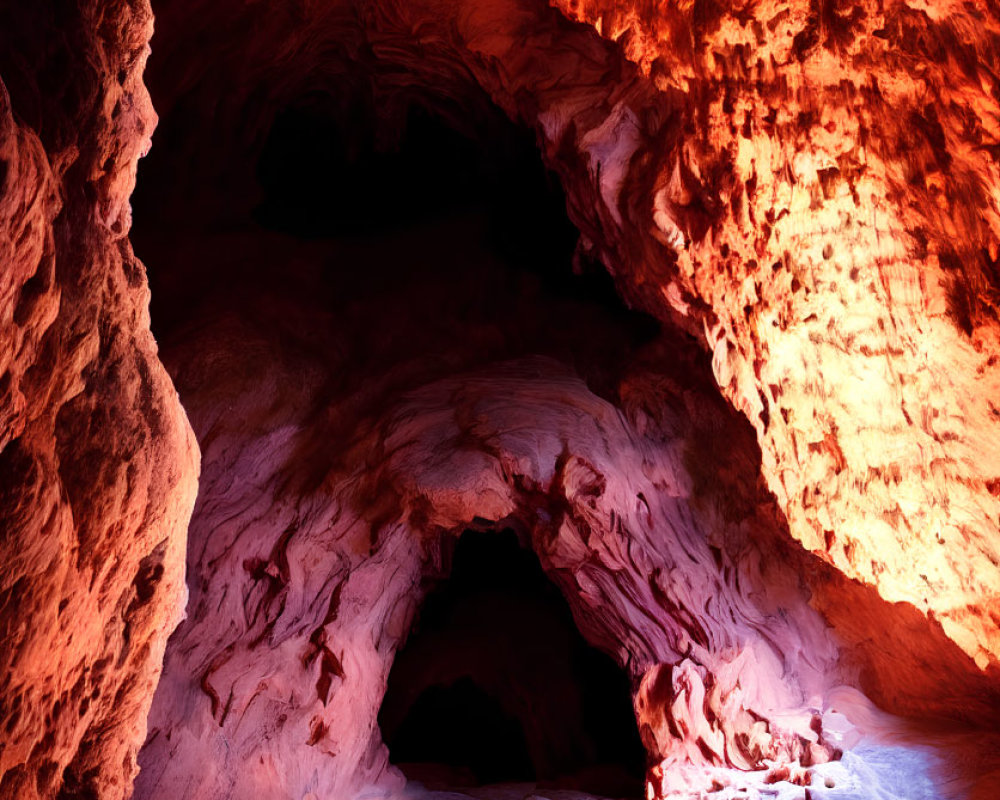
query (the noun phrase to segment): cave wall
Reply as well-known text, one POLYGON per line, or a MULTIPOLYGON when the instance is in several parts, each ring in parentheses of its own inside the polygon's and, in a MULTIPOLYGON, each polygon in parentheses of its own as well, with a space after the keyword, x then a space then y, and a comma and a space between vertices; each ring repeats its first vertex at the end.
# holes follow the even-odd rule
MULTIPOLYGON (((189 618, 168 651, 136 797, 347 796, 368 785, 397 786, 374 722, 389 666, 421 596, 421 578, 439 574, 441 542, 477 518, 518 518, 589 639, 617 657, 636 679, 638 716, 661 794, 716 767, 822 762, 844 744, 812 727, 851 686, 889 712, 987 726, 996 714, 999 579, 996 440, 998 197, 998 15, 995 3, 745 3, 730 11, 710 2, 631 8, 608 2, 555 3, 564 15, 534 3, 189 3, 157 9, 162 146, 187 158, 183 175, 158 166, 166 234, 230 222, 247 212, 257 191, 230 153, 252 160, 277 112, 300 96, 354 80, 374 87, 380 119, 396 119, 415 98, 461 124, 486 102, 536 129, 544 159, 563 182, 582 257, 601 259, 630 303, 655 315, 676 338, 618 377, 615 392, 600 395, 564 365, 520 358, 492 366, 464 356, 387 365, 389 380, 341 384, 328 312, 308 308, 309 288, 290 285, 267 300, 262 315, 196 313, 169 343, 168 361, 205 453, 205 473, 188 549, 189 618)), ((0 11, 3 290, 3 570, 0 795, 127 797, 166 637, 181 615, 186 523, 194 497, 199 453, 149 331, 145 272, 130 249, 128 197, 155 118, 141 78, 153 19, 144 3, 77 4, 0 11)), ((200 233, 169 253, 200 268, 289 255, 200 233)))
MULTIPOLYGON (((1000 224, 996 193, 1000 91, 994 71, 1000 32, 992 3, 816 3, 783 3, 637 5, 611 2, 553 4, 589 29, 562 26, 529 4, 457 4, 444 11, 434 4, 357 3, 315 8, 268 7, 268 33, 236 25, 242 4, 216 5, 206 15, 170 8, 163 13, 164 109, 212 106, 214 133, 251 140, 266 130, 268 114, 301 92, 323 85, 315 64, 338 81, 350 81, 351 64, 361 63, 386 96, 382 113, 391 117, 400 86, 418 86, 460 105, 469 101, 468 82, 481 85, 504 111, 537 127, 547 161, 568 188, 570 216, 583 234, 581 249, 607 264, 629 302, 700 338, 712 356, 718 386, 758 431, 768 486, 779 499, 795 539, 894 602, 909 602, 940 624, 984 668, 995 660, 999 631, 991 613, 1000 585, 995 529, 999 519, 996 313, 1000 224), (184 54, 191 24, 218 47, 210 77, 184 54), (593 29, 617 46, 610 52, 594 41, 593 29)), ((210 175, 222 169, 204 152, 200 157, 210 175)))
POLYGON ((128 244, 129 200, 138 158, 147 147, 155 118, 142 78, 153 17, 145 4, 113 3, 100 9, 66 4, 58 13, 46 4, 6 6, 0 16, 0 228, 3 267, 0 312, 3 339, 0 450, 0 651, 0 797, 129 797, 146 718, 167 637, 183 613, 185 532, 196 491, 199 452, 172 384, 159 361, 149 327, 145 274, 128 244))
MULTIPOLYGON (((204 449, 202 493, 191 529, 189 617, 172 640, 153 710, 136 797, 353 796, 365 790, 400 788, 400 776, 389 767, 376 717, 394 652, 407 634, 429 579, 444 577, 449 538, 486 521, 514 521, 531 534, 532 547, 571 605, 583 635, 615 657, 635 680, 639 728, 665 788, 697 793, 721 778, 716 766, 768 771, 768 763, 815 766, 853 742, 837 732, 838 713, 868 709, 860 690, 894 713, 930 718, 929 727, 989 725, 996 691, 971 660, 914 610, 911 614, 846 579, 790 539, 776 506, 758 480, 759 459, 751 429, 713 392, 710 371, 664 347, 640 357, 621 381, 618 409, 557 361, 535 357, 427 377, 434 368, 404 359, 385 372, 361 376, 344 394, 343 369, 358 338, 315 285, 307 283, 296 300, 276 305, 271 291, 251 310, 200 317, 173 341, 166 355, 204 449)), ((462 332, 476 354, 484 333, 469 325, 462 332)), ((391 296, 381 296, 392 315, 398 309, 391 296)))
POLYGON ((768 486, 779 500, 794 537, 849 575, 876 587, 885 599, 909 602, 935 620, 982 667, 996 663, 1000 641, 995 612, 1000 583, 997 525, 1000 518, 997 312, 1000 240, 1000 82, 994 68, 1000 48, 1000 23, 995 2, 812 2, 672 5, 656 11, 622 2, 555 3, 618 42, 658 87, 661 108, 675 116, 671 131, 657 141, 654 185, 641 201, 653 216, 656 234, 676 251, 676 272, 662 288, 667 299, 693 294, 711 308, 704 333, 719 386, 757 429, 768 486))
MULTIPOLYGON (((286 386, 306 375, 317 382, 329 366, 289 355, 230 323, 209 337, 215 348, 178 371, 178 380, 204 447, 203 494, 191 530, 189 617, 172 640, 151 721, 136 797, 325 796, 350 797, 369 787, 398 788, 375 720, 394 651, 407 633, 428 576, 440 576, 443 541, 476 521, 515 519, 532 531, 532 546, 571 604, 582 633, 653 684, 640 698, 640 726, 653 757, 762 768, 764 759, 826 761, 836 743, 818 743, 809 711, 778 724, 760 723, 778 709, 821 708, 825 689, 857 678, 837 665, 838 647, 821 616, 806 605, 808 591, 790 563, 766 557, 772 539, 752 502, 732 510, 731 484, 697 500, 685 462, 692 457, 686 410, 645 421, 645 436, 624 416, 554 361, 520 361, 430 383, 412 391, 341 441, 324 437, 308 414, 315 384, 303 386, 302 411, 289 417, 286 386), (339 458, 303 458, 303 440, 320 438, 339 458), (303 463, 317 470, 306 493, 298 486, 303 463), (219 387, 218 374, 241 376, 219 387), (247 438, 246 419, 253 419, 256 435, 247 438)), ((323 404, 325 415, 342 411, 330 400, 323 404)), ((705 399, 693 394, 685 399, 697 408, 705 399)), ((700 425, 713 428, 708 410, 700 425)))
MULTIPOLYGON (((853 582, 791 540, 782 510, 758 481, 762 460, 751 429, 718 396, 712 358, 693 346, 711 312, 686 289, 667 306, 661 289, 675 265, 670 244, 653 236, 657 138, 677 123, 659 112, 655 87, 591 32, 526 3, 488 9, 472 3, 433 25, 418 7, 382 9, 364 32, 349 14, 275 24, 286 58, 261 76, 251 100, 233 90, 217 105, 227 69, 236 88, 246 59, 262 71, 264 44, 252 35, 222 33, 223 65, 176 100, 176 45, 165 44, 166 103, 180 121, 210 101, 224 141, 239 141, 251 162, 277 109, 318 83, 315 73, 296 73, 294 53, 326 52, 332 75, 345 71, 343 51, 368 53, 366 64, 388 127, 415 94, 399 73, 420 75, 416 99, 443 114, 456 101, 479 115, 482 89, 507 112, 536 125, 545 158, 567 187, 569 214, 583 233, 580 255, 597 254, 617 271, 624 296, 659 315, 668 334, 597 397, 587 383, 563 388, 557 364, 533 365, 534 385, 491 365, 515 333, 463 322, 448 343, 407 332, 421 343, 357 361, 343 355, 362 347, 336 302, 308 313, 310 298, 353 293, 353 282, 334 277, 328 289, 294 288, 295 260, 334 261, 348 274, 366 255, 272 241, 265 252, 230 232, 216 239, 203 230, 166 260, 172 270, 210 251, 215 268, 255 276, 257 262, 282 262, 281 301, 262 299, 219 322, 217 312, 192 313, 168 347, 168 359, 205 450, 204 493, 192 529, 192 611, 169 653, 136 795, 339 794, 398 786, 374 722, 391 658, 407 631, 427 577, 439 574, 439 543, 475 520, 515 518, 532 533, 534 547, 576 611, 583 633, 628 668, 637 686, 636 708, 660 793, 703 790, 726 778, 715 767, 763 768, 767 759, 799 766, 822 762, 848 741, 819 736, 811 725, 866 706, 862 693, 895 714, 987 726, 995 705, 994 682, 931 621, 853 582), (425 36, 474 71, 474 82, 451 62, 430 62, 412 42, 417 19, 425 36), (588 435, 589 417, 602 422, 588 435)), ((411 254, 427 246, 420 240, 395 250, 418 278, 376 298, 370 325, 391 332, 394 314, 434 305, 432 297, 474 297, 473 284, 442 279, 411 254)), ((239 162, 202 155, 214 184, 244 187, 239 162)), ((234 206, 200 193, 213 218, 237 216, 234 206)), ((191 158, 192 146, 170 136, 170 145, 191 158)))

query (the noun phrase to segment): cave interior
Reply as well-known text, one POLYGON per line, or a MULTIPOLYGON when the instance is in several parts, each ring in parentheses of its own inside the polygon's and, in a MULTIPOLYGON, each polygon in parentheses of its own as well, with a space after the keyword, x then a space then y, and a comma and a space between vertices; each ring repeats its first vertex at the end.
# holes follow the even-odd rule
MULTIPOLYGON (((311 325, 298 328, 291 346, 321 353, 332 335, 350 342, 347 365, 335 391, 349 393, 378 370, 390 373, 407 359, 421 363, 420 381, 443 369, 472 368, 527 356, 547 356, 572 368, 594 393, 613 399, 630 357, 663 336, 657 319, 625 305, 605 268, 577 251, 578 232, 566 215, 566 199, 556 176, 544 167, 533 132, 484 101, 483 119, 468 118, 461 108, 442 113, 433 102, 414 103, 379 130, 372 97, 340 97, 332 82, 327 92, 300 97, 275 114, 258 152, 232 157, 210 201, 200 198, 197 218, 184 218, 196 203, 170 190, 185 156, 164 145, 142 163, 133 200, 132 239, 149 272, 152 332, 168 350, 176 339, 178 361, 186 350, 214 347, 205 317, 269 315, 276 288, 311 325), (240 256, 187 262, 166 243, 175 238, 174 224, 202 240, 222 234, 240 240, 240 256), (239 197, 246 186, 254 186, 253 203, 239 197)), ((546 576, 527 539, 511 530, 466 530, 448 545, 452 571, 425 597, 404 645, 395 657, 377 720, 392 764, 430 790, 517 783, 590 792, 597 796, 639 798, 643 792, 647 756, 635 724, 630 677, 611 657, 585 642, 560 591, 546 576)), ((175 133, 171 119, 161 123, 165 141, 180 140, 193 123, 182 118, 175 133)), ((271 329, 280 348, 289 342, 286 321, 271 329)), ((408 375, 381 390, 396 393, 406 389, 408 375)))
POLYGON ((995 800, 1000 794, 1000 80, 1000 14, 994 0, 644 3, 627 0, 43 0, 0 7, 0 623, 0 800, 995 800))

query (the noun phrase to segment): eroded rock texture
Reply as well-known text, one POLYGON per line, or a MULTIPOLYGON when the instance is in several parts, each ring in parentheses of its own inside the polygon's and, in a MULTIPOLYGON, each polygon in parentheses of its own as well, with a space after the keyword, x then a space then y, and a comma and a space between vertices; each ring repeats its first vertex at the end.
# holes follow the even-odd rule
POLYGON ((825 762, 835 746, 816 735, 809 712, 776 724, 764 721, 778 709, 822 708, 825 689, 857 676, 839 674, 837 642, 808 600, 799 572, 809 559, 773 534, 773 518, 729 493, 746 487, 696 485, 687 468, 698 436, 719 437, 712 411, 727 417, 722 403, 666 386, 630 397, 624 415, 550 360, 516 361, 430 383, 388 400, 388 409, 340 434, 329 423, 346 411, 344 401, 313 404, 324 375, 338 371, 325 348, 319 358, 259 339, 245 327, 229 322, 198 334, 214 348, 177 372, 204 447, 203 499, 192 528, 190 617, 172 641, 138 785, 138 796, 352 796, 367 785, 392 786, 375 717, 394 650, 409 627, 421 595, 421 576, 437 576, 450 538, 478 519, 517 522, 532 532, 533 548, 569 600, 583 633, 627 663, 636 678, 646 675, 637 703, 646 745, 656 758, 761 768, 764 757, 825 762), (289 501, 287 480, 309 463, 308 493, 297 485, 289 501), (293 382, 303 389, 300 403, 279 402, 293 382), (691 412, 697 413, 700 430, 691 431, 691 412), (244 436, 249 418, 258 433, 244 436), (218 375, 240 376, 219 385, 218 375), (751 600, 741 583, 756 588, 751 600))
MULTIPOLYGON (((992 224, 985 194, 992 181, 989 120, 959 132, 984 146, 964 151, 982 188, 964 215, 930 211, 911 187, 914 161, 959 143, 927 139, 927 151, 895 141, 887 102, 870 83, 895 62, 850 59, 901 32, 859 15, 849 41, 833 17, 753 6, 730 16, 695 5, 630 15, 583 5, 566 10, 594 27, 576 26, 536 3, 216 5, 205 15, 171 6, 160 19, 164 153, 148 174, 164 191, 149 208, 189 229, 187 246, 150 231, 171 366, 205 451, 205 474, 189 558, 193 602, 167 658, 136 796, 342 796, 399 785, 374 723, 391 660, 413 621, 428 579, 443 578, 451 541, 468 526, 518 524, 573 608, 580 630, 629 670, 656 795, 724 787, 728 766, 807 784, 810 770, 855 743, 841 710, 860 727, 918 739, 945 723, 989 728, 996 700, 989 556, 995 543, 989 415, 967 413, 969 432, 946 434, 926 405, 988 409, 989 351, 986 268, 954 269, 943 306, 926 306, 941 258, 919 268, 946 219, 992 224), (330 141, 356 159, 371 145, 406 147, 407 109, 417 107, 481 143, 496 126, 496 108, 534 128, 546 163, 563 181, 581 269, 596 256, 611 269, 626 300, 660 319, 660 336, 616 344, 608 361, 591 348, 621 330, 605 318, 556 314, 545 295, 483 276, 482 255, 451 223, 359 243, 356 229, 324 228, 337 244, 263 232, 248 220, 260 197, 252 169, 289 108, 328 120, 330 141), (889 713, 919 718, 913 729, 863 713, 867 697, 889 713), (978 302, 956 327, 955 304, 969 289, 978 302), (185 43, 193 37, 219 57, 199 62, 185 43), (197 162, 197 193, 174 165, 197 162), (227 154, 192 134, 206 123, 227 154), (750 421, 758 436, 718 397, 717 385, 750 421), (752 48, 769 48, 758 80, 752 48), (668 54, 655 64, 640 56, 656 45, 668 54), (923 256, 904 243, 928 236, 923 256), (183 199, 198 198, 194 223, 183 199)), ((915 16, 900 5, 892 12, 921 26, 923 44, 979 53, 948 88, 993 114, 986 55, 991 21, 974 27, 915 16)), ((345 173, 314 198, 342 220, 368 201, 376 210, 429 205, 440 170, 431 159, 413 191, 390 181, 382 194, 345 173)), ((302 235, 308 208, 277 214, 268 187, 256 222, 302 235)), ((981 752, 950 787, 959 792, 992 768, 981 752)), ((907 122, 914 143, 928 130, 907 122)))
POLYGON ((145 275, 126 238, 136 161, 147 143, 154 116, 141 78, 152 21, 148 7, 115 3, 101 9, 64 7, 58 16, 44 5, 9 7, 0 12, 0 318, 3 346, 0 362, 0 654, 0 797, 130 797, 136 753, 145 736, 145 720, 167 639, 182 614, 185 529, 196 492, 197 448, 171 383, 158 360, 149 327, 145 275))
MULTIPOLYGON (((893 601, 908 601, 936 619, 983 668, 1000 647, 991 614, 1000 584, 995 534, 1000 506, 997 496, 996 323, 998 88, 994 72, 1000 28, 991 4, 817 3, 681 4, 649 7, 597 2, 560 5, 568 16, 590 23, 640 68, 639 76, 580 31, 558 25, 534 8, 492 4, 333 4, 324 8, 258 7, 249 16, 268 20, 268 31, 229 30, 243 6, 224 4, 203 15, 178 8, 176 27, 163 11, 164 106, 213 103, 215 136, 259 137, 273 111, 308 95, 343 94, 363 70, 375 83, 379 116, 392 116, 416 94, 466 120, 478 112, 469 84, 480 84, 504 110, 538 127, 549 163, 569 187, 571 217, 584 234, 583 244, 614 270, 629 301, 698 335, 711 350, 717 382, 758 431, 767 479, 798 541, 893 601), (193 25, 219 46, 211 63, 223 71, 206 81, 184 43, 193 25), (448 31, 428 20, 455 19, 448 31)), ((192 143, 189 154, 201 174, 218 175, 218 158, 192 143)))
POLYGON ((799 541, 853 577, 876 586, 885 599, 910 602, 932 617, 982 667, 997 661, 1000 633, 995 615, 1000 584, 997 526, 1000 519, 997 301, 1000 242, 1000 83, 994 69, 1000 49, 1000 24, 995 3, 750 2, 730 10, 720 4, 672 4, 654 11, 601 0, 558 5, 614 38, 656 85, 664 113, 673 115, 672 129, 657 142, 652 191, 643 197, 659 237, 677 252, 674 280, 662 287, 668 299, 694 295, 712 308, 704 327, 718 384, 758 430, 766 477, 799 541))
MULTIPOLYGON (((345 798, 402 791, 376 721, 391 663, 464 530, 518 529, 567 600, 580 631, 628 673, 653 797, 843 791, 903 799, 995 795, 1000 583, 996 444, 998 196, 998 11, 994 3, 771 2, 654 4, 348 0, 325 3, 179 0, 159 6, 151 84, 164 124, 140 185, 136 247, 150 264, 155 330, 203 451, 204 470, 187 553, 188 615, 167 650, 135 798, 345 798), (858 744, 862 734, 903 748, 912 784, 878 786, 858 744), (518 173, 525 134, 560 181, 578 243, 545 203, 546 183, 518 173), (923 780, 924 760, 915 745, 933 746, 945 767, 923 780), (626 311, 596 264, 612 273, 626 311)), ((5 11, 0 74, 12 98, 2 124, 5 335, 4 412, 4 594, 3 791, 12 795, 125 797, 163 642, 179 611, 181 534, 197 471, 194 447, 149 335, 143 270, 130 252, 127 195, 153 116, 139 78, 152 19, 143 5, 49 7, 5 11)))

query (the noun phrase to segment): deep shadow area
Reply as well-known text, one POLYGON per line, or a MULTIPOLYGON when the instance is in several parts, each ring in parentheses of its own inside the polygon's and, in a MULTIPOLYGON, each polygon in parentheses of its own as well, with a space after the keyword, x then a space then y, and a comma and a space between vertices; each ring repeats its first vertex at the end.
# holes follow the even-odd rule
POLYGON ((458 108, 436 108, 412 103, 394 124, 375 122, 377 111, 367 107, 372 98, 350 98, 345 109, 326 98, 306 98, 276 116, 255 165, 255 177, 263 195, 252 216, 261 226, 305 239, 386 237, 405 229, 472 214, 484 219, 483 249, 515 270, 535 273, 550 293, 599 306, 639 340, 655 335, 659 325, 652 319, 631 311, 623 304, 609 275, 600 264, 577 259, 574 272, 573 258, 579 233, 566 215, 566 198, 557 177, 543 166, 533 129, 516 124, 493 105, 474 113, 458 108))
POLYGON ((254 173, 263 195, 252 216, 262 227, 307 240, 339 239, 353 242, 387 239, 422 226, 432 228, 443 221, 477 219, 482 223, 480 243, 485 254, 505 264, 510 270, 535 275, 546 294, 598 307, 637 343, 657 335, 659 325, 652 319, 632 311, 623 304, 608 273, 598 264, 573 258, 579 233, 566 215, 566 198, 557 177, 546 169, 539 155, 534 131, 514 123, 493 106, 480 119, 462 120, 460 108, 451 115, 414 103, 395 125, 366 128, 363 122, 378 116, 356 97, 346 110, 307 98, 275 117, 256 164, 254 173))
POLYGON ((413 632, 394 662, 378 719, 392 759, 410 777, 438 786, 527 781, 618 797, 641 796, 646 756, 634 721, 628 677, 608 656, 589 646, 577 630, 566 601, 544 573, 535 554, 520 547, 516 535, 510 530, 501 532, 466 531, 456 545, 450 577, 427 597, 413 632))
POLYGON ((491 219, 490 240, 496 251, 554 273, 568 264, 579 235, 565 215, 565 198, 557 180, 541 163, 532 129, 515 125, 497 110, 477 125, 462 125, 420 105, 411 105, 397 124, 381 134, 360 124, 374 113, 351 107, 346 125, 336 107, 304 100, 276 116, 256 163, 255 174, 263 195, 253 214, 260 225, 304 238, 369 235, 386 232, 473 207, 484 209, 491 219))
POLYGON ((500 700, 486 691, 467 675, 446 686, 432 685, 420 694, 395 732, 391 744, 391 756, 403 764, 441 764, 457 775, 464 769, 466 778, 481 784, 505 781, 531 781, 537 778, 523 727, 518 719, 506 713, 500 700))
POLYGON ((330 389, 345 397, 371 376, 389 376, 388 392, 404 391, 419 372, 422 382, 496 361, 542 354, 573 367, 595 392, 615 402, 618 382, 632 356, 661 335, 658 322, 625 306, 603 266, 576 255, 577 232, 568 217, 561 185, 543 164, 532 129, 514 123, 488 102, 467 115, 425 102, 412 102, 387 122, 369 107, 375 100, 304 95, 276 114, 256 146, 219 152, 216 172, 190 181, 184 131, 197 128, 181 114, 165 120, 150 158, 144 161, 134 204, 134 247, 149 269, 152 331, 167 346, 208 321, 230 317, 287 339, 284 349, 325 352, 339 383, 330 389), (391 376, 408 372, 401 383, 391 376))

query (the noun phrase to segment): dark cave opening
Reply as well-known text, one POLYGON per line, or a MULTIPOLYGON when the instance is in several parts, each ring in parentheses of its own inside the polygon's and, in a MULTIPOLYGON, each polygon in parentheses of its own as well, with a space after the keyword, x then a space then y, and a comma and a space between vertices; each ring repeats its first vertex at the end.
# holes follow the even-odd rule
POLYGON ((394 660, 378 720, 392 760, 410 778, 433 788, 536 781, 545 786, 579 790, 611 797, 641 797, 646 757, 634 719, 629 679, 611 658, 587 644, 577 628, 565 599, 545 574, 535 554, 521 547, 514 531, 467 531, 460 537, 454 551, 450 576, 427 596, 409 638, 394 660))
MULTIPOLYGON (((300 97, 266 122, 255 146, 211 144, 218 154, 218 172, 191 176, 186 159, 200 122, 182 105, 162 122, 158 142, 143 165, 134 204, 133 243, 148 267, 153 331, 186 405, 186 387, 210 379, 217 387, 255 386, 290 367, 303 378, 283 385, 279 401, 305 433, 294 463, 295 492, 325 474, 369 418, 377 419, 407 391, 503 361, 546 356, 575 371, 596 394, 617 403, 619 386, 634 357, 661 336, 658 322, 625 306, 604 266, 575 256, 577 232, 568 217, 562 186, 546 169, 532 129, 508 120, 500 110, 448 113, 439 102, 413 102, 386 134, 367 111, 345 111, 327 98, 300 97), (199 371, 199 355, 218 353, 227 370, 199 371)), ((398 701, 391 682, 381 722, 395 763, 431 763, 443 784, 538 780, 610 796, 641 797, 646 760, 632 711, 629 681, 612 660, 585 644, 561 595, 547 579, 534 555, 516 548, 476 556, 471 533, 456 551, 456 570, 443 592, 455 594, 467 571, 478 576, 462 592, 497 584, 484 612, 521 659, 515 681, 475 669, 439 684, 423 683, 420 696, 398 701), (514 623, 527 630, 528 639, 515 637, 514 623), (434 716, 451 722, 427 726, 434 716)), ((468 662, 482 663, 496 653, 496 641, 470 635, 459 648, 468 662)), ((441 602, 429 597, 411 652, 419 651, 441 602)), ((409 660, 402 652, 394 674, 409 660)))
POLYGON ((484 689, 470 677, 464 676, 447 686, 433 685, 425 689, 410 708, 392 738, 390 756, 409 766, 405 769, 433 782, 435 773, 440 778, 447 773, 480 784, 537 780, 537 776, 523 727, 517 718, 507 713, 499 700, 484 689))
POLYGON ((536 270, 559 274, 568 267, 579 234, 565 214, 565 198, 557 178, 543 166, 532 130, 512 122, 493 106, 461 119, 462 111, 411 104, 391 122, 368 121, 375 113, 356 106, 365 102, 355 98, 347 110, 331 105, 330 98, 305 98, 276 114, 255 165, 255 175, 263 195, 253 214, 262 226, 304 238, 372 235, 471 209, 479 210, 488 218, 488 243, 495 251, 536 270))
POLYGON ((387 121, 373 111, 374 98, 305 94, 271 117, 254 148, 233 147, 219 155, 219 176, 205 176, 184 195, 185 132, 198 129, 183 113, 165 119, 150 157, 144 160, 135 198, 133 242, 149 271, 153 335, 165 343, 210 319, 237 316, 258 329, 287 330, 292 306, 303 321, 315 317, 305 338, 296 333, 290 347, 324 348, 323 337, 350 341, 341 375, 390 374, 395 367, 420 360, 429 366, 425 377, 538 354, 571 366, 599 394, 615 401, 617 382, 631 355, 661 335, 658 322, 625 306, 604 266, 575 254, 578 232, 569 219, 560 181, 544 166, 533 130, 513 122, 486 100, 467 113, 442 100, 409 100, 387 121))

